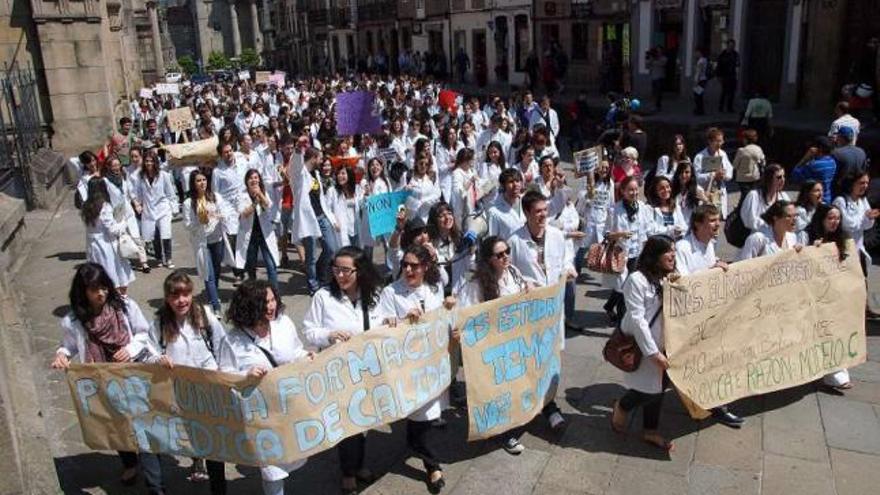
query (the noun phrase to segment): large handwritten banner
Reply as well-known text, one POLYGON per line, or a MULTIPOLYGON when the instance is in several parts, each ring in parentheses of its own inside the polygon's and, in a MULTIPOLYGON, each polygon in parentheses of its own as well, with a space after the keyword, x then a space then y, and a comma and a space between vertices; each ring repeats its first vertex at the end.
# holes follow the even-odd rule
POLYGON ((271 465, 303 459, 330 448, 344 438, 404 418, 449 387, 451 373, 448 348, 449 314, 444 310, 428 314, 419 324, 374 329, 321 352, 311 363, 294 363, 276 368, 260 380, 179 366, 169 370, 159 365, 129 364, 72 365, 67 375, 86 445, 95 449, 160 452, 251 465, 271 465))
POLYGON ((194 165, 203 165, 215 161, 218 157, 217 148, 219 141, 217 135, 210 138, 191 142, 169 145, 164 147, 169 158, 170 163, 175 166, 194 165))
POLYGON ((466 377, 469 414, 469 440, 488 438, 531 421, 555 395, 561 371, 561 341, 564 283, 460 309, 455 319, 461 330, 462 360, 466 377))
POLYGON ((670 364, 668 374, 679 390, 701 407, 708 409, 745 397, 788 388, 812 381, 829 373, 864 362, 866 358, 865 314, 866 290, 857 255, 852 248, 845 262, 840 262, 834 244, 826 244, 820 247, 806 247, 799 253, 789 250, 774 255, 732 264, 726 273, 719 269, 684 277, 664 289, 664 329, 666 353, 670 364))
POLYGON ((366 133, 371 134, 381 133, 381 120, 375 104, 375 95, 368 91, 341 92, 336 95, 335 109, 336 115, 337 133, 342 136, 347 136, 366 133))
POLYGON ((166 114, 169 130, 173 132, 178 132, 195 128, 195 121, 193 117, 191 109, 188 107, 182 107, 180 108, 168 110, 166 114))
POLYGON ((399 208, 405 203, 412 191, 403 191, 372 195, 368 198, 365 204, 367 212, 371 234, 374 238, 383 235, 393 232, 396 226, 396 219, 399 208))

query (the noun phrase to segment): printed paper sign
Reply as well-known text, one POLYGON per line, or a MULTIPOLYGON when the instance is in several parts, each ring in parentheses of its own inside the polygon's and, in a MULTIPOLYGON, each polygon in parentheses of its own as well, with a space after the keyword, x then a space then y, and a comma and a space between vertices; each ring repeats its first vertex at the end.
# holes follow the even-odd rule
POLYGON ((251 78, 250 73, 249 71, 245 70, 238 72, 238 78, 241 80, 248 80, 251 78))
POLYGON ((387 148, 381 148, 377 150, 377 156, 382 159, 386 166, 398 161, 400 159, 396 149, 389 147, 387 148))
POLYGON ((326 349, 309 362, 292 363, 274 369, 261 379, 179 366, 170 370, 160 365, 132 364, 71 365, 67 377, 86 444, 93 449, 156 452, 260 466, 294 462, 331 448, 345 438, 401 419, 441 394, 449 386, 451 375, 448 347, 450 315, 444 309, 426 314, 418 324, 376 328, 326 349))
POLYGON ((153 96, 153 92, 151 89, 147 88, 141 88, 139 91, 139 97, 142 98, 147 99, 151 99, 153 96))
POLYGON ((799 253, 790 249, 774 255, 731 264, 726 272, 718 269, 683 277, 664 289, 664 324, 665 346, 669 365, 668 374, 679 390, 705 410, 746 397, 788 388, 812 381, 832 372, 862 363, 866 358, 866 339, 864 313, 866 301, 866 289, 857 254, 853 248, 844 261, 840 263, 836 247, 832 243, 818 247, 806 247, 799 253))
POLYGON ((335 112, 336 110, 337 133, 342 136, 347 136, 359 134, 378 134, 381 130, 381 119, 375 104, 375 98, 374 93, 367 91, 337 93, 336 97, 335 112))
POLYGON ((192 113, 189 107, 184 107, 170 110, 166 113, 169 131, 176 132, 192 129, 195 127, 195 121, 192 115, 192 113))
POLYGON ((179 83, 156 83, 156 93, 160 95, 175 95, 179 94, 179 83))
POLYGON ((602 146, 600 145, 590 148, 574 153, 574 161, 576 166, 576 170, 580 173, 589 173, 594 171, 598 165, 602 155, 602 146))
POLYGON ((461 330, 462 361, 465 373, 469 422, 469 441, 488 438, 530 422, 555 395, 559 383, 561 370, 561 350, 564 283, 561 283, 457 310, 455 323, 461 330))
POLYGON ((400 207, 405 204, 406 200, 412 192, 405 190, 369 196, 365 204, 371 235, 375 238, 390 233, 394 231, 396 226, 396 218, 400 207))

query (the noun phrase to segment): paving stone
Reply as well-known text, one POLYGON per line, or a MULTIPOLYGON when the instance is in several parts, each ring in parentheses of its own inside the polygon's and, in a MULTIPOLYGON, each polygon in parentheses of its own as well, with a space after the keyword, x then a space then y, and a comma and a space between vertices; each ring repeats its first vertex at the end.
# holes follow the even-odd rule
POLYGON ((838 495, 861 495, 871 493, 876 493, 880 484, 880 456, 866 454, 836 449, 830 449, 833 475, 835 485, 838 495))
POLYGON ((482 495, 494 491, 499 492, 503 490, 504 495, 530 495, 533 491, 535 484, 545 467, 550 457, 548 453, 528 449, 513 460, 505 451, 495 451, 474 460, 462 479, 456 484, 450 494, 455 495, 482 495))
POLYGON ((819 396, 819 402, 822 413, 822 420, 825 427, 826 443, 831 447, 871 454, 880 454, 880 420, 871 405, 841 397, 819 396))
POLYGON ((618 463, 634 467, 640 471, 654 471, 672 474, 680 476, 686 476, 694 455, 697 433, 697 424, 685 416, 668 414, 661 416, 659 430, 661 434, 675 443, 675 450, 668 454, 646 443, 641 440, 641 421, 631 427, 628 435, 619 452, 618 463))
POLYGON ((866 382, 880 383, 880 362, 870 360, 853 368, 849 369, 851 379, 866 382))
POLYGON ((782 495, 787 494, 810 495, 834 495, 834 485, 832 481, 830 465, 824 462, 816 462, 768 453, 765 455, 762 488, 762 495, 782 495))
POLYGON ((691 468, 689 476, 688 495, 756 495, 760 494, 761 476, 756 472, 749 472, 712 465, 694 464, 691 468))
POLYGON ((763 416, 763 446, 765 451, 781 455, 816 461, 827 461, 827 451, 826 442, 817 400, 815 395, 809 395, 778 409, 766 412, 763 416))
POLYGON ((844 396, 848 399, 863 402, 871 403, 876 405, 880 403, 880 382, 876 382, 860 381, 853 379, 853 383, 854 387, 844 392, 844 396))
POLYGON ((705 465, 737 470, 749 473, 760 473, 762 468, 762 423, 761 418, 751 418, 741 429, 736 430, 717 424, 701 430, 697 434, 694 458, 694 462, 705 465))
MULTIPOLYGON (((538 487, 545 485, 570 490, 574 493, 581 493, 600 494, 605 492, 610 485, 612 475, 615 467, 615 463, 597 454, 583 451, 573 448, 559 448, 554 452, 552 457, 538 481, 538 487)), ((536 488, 535 493, 550 493, 540 491, 536 488)))
POLYGON ((535 487, 533 493, 535 495, 543 495, 547 494, 558 495, 599 495, 604 492, 592 492, 582 488, 568 488, 546 483, 540 482, 535 487))
POLYGON ((629 466, 618 464, 615 469, 609 489, 605 495, 663 494, 681 494, 687 492, 687 479, 683 476, 660 472, 651 472, 633 468, 629 466))

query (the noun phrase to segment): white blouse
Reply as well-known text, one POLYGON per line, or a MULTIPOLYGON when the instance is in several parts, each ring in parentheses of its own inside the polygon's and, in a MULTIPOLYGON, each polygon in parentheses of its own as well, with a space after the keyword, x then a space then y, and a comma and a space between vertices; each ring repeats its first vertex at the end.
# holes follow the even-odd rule
POLYGON ((867 254, 864 244, 864 231, 871 229, 874 226, 875 220, 868 218, 866 214, 871 208, 868 202, 867 198, 863 197, 857 200, 853 200, 850 196, 839 196, 833 200, 833 205, 838 207, 842 212, 841 227, 853 240, 857 249, 862 253, 867 254))
MULTIPOLYGON (((767 225, 760 217, 773 203, 766 203, 762 193, 759 189, 753 189, 748 193, 743 201, 741 208, 741 215, 744 225, 752 231, 756 231, 767 225)), ((781 200, 790 201, 786 192, 781 191, 777 194, 776 201, 781 200)))
POLYGON ((790 232, 786 232, 781 246, 776 243, 774 237, 773 233, 770 227, 766 226, 748 236, 739 254, 737 261, 740 261, 763 256, 774 254, 793 247, 798 244, 796 233, 790 232))

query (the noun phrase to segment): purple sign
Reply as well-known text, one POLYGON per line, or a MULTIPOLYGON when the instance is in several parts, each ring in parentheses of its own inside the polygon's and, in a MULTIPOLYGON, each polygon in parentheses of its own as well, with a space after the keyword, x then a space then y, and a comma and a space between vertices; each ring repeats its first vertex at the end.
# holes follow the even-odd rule
POLYGON ((373 92, 364 91, 338 93, 336 97, 336 112, 337 134, 341 136, 348 136, 358 134, 377 134, 381 132, 381 119, 375 103, 375 96, 373 92))

